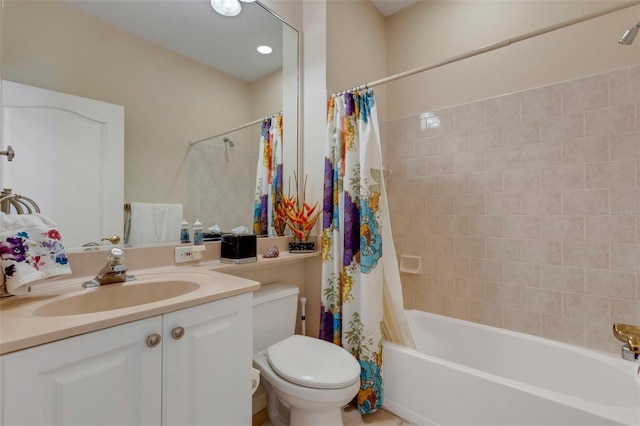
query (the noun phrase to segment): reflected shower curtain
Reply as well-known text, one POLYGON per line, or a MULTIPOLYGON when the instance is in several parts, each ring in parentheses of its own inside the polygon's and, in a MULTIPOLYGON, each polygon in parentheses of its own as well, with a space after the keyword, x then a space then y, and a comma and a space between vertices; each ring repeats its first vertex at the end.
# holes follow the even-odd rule
POLYGON ((282 193, 282 179, 283 171, 282 160, 283 156, 282 139, 282 129, 283 116, 279 114, 264 120, 261 125, 260 143, 256 177, 256 189, 254 203, 254 209, 253 232, 258 235, 275 235, 274 222, 274 212, 282 193))
POLYGON ((409 346, 413 344, 404 316, 400 280, 390 226, 387 201, 383 180, 379 128, 373 90, 363 92, 349 93, 329 99, 324 184, 322 246, 322 285, 320 338, 342 346, 356 357, 361 367, 361 387, 356 399, 360 414, 374 413, 382 404, 382 338, 409 346))

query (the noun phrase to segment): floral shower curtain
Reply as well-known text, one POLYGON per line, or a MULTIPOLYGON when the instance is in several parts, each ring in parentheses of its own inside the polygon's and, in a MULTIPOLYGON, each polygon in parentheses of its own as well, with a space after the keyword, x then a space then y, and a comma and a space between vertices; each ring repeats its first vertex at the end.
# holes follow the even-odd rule
POLYGON ((256 177, 256 187, 254 203, 254 209, 253 232, 258 235, 273 235, 277 233, 276 228, 284 230, 284 228, 274 223, 274 212, 282 195, 283 168, 282 163, 283 152, 282 143, 282 129, 283 116, 279 114, 262 121, 261 128, 260 143, 256 177))
POLYGON ((322 245, 322 286, 320 338, 342 346, 356 357, 361 367, 361 387, 356 399, 359 412, 368 415, 382 406, 382 338, 410 346, 414 346, 404 318, 401 290, 394 245, 391 236, 386 195, 383 181, 379 127, 373 90, 347 94, 329 99, 324 183, 322 245))

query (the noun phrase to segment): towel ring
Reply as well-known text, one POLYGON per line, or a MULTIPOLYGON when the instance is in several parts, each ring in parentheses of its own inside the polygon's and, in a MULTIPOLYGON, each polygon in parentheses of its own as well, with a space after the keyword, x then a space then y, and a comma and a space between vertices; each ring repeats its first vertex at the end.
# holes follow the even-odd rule
POLYGON ((0 211, 6 214, 10 214, 12 206, 16 210, 17 214, 25 214, 40 213, 40 207, 31 199, 18 194, 12 194, 10 189, 4 188, 0 194, 0 211))

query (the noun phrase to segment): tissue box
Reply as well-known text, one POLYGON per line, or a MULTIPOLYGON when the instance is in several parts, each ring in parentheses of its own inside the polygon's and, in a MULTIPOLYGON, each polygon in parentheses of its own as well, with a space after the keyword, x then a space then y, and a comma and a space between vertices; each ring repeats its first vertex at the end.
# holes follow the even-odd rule
POLYGON ((248 263, 257 261, 257 239, 256 235, 250 235, 222 234, 221 239, 221 262, 230 263, 248 263))

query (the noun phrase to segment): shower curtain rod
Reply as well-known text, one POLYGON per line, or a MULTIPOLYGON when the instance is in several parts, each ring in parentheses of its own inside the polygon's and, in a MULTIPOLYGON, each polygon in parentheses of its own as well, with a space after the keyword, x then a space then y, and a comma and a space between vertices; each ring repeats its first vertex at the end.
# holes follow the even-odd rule
POLYGON ((188 141, 188 145, 189 147, 196 144, 203 142, 207 140, 219 137, 229 133, 231 133, 262 122, 268 119, 282 114, 284 112, 280 111, 273 114, 253 121, 223 132, 195 141, 188 141))
POLYGON ((433 64, 398 73, 366 84, 332 94, 331 97, 343 95, 348 92, 352 92, 370 88, 426 71, 495 50, 547 33, 570 26, 634 6, 640 5, 640 0, 632 1, 621 3, 603 10, 565 21, 514 37, 452 57, 446 60, 433 64))

